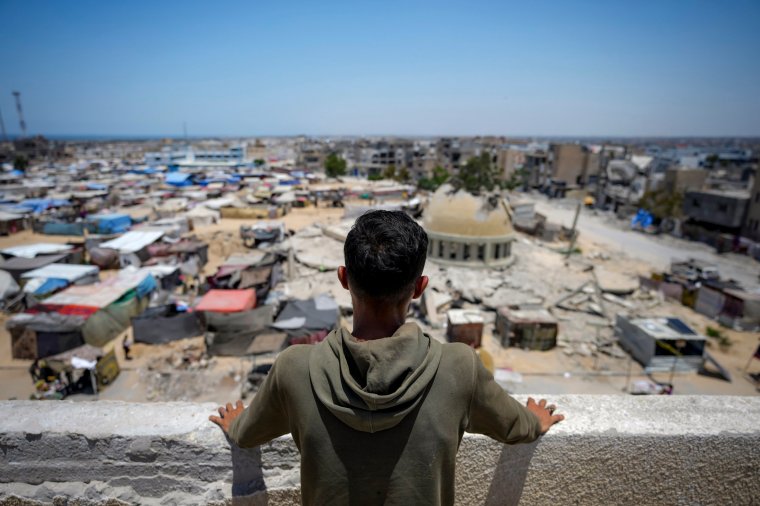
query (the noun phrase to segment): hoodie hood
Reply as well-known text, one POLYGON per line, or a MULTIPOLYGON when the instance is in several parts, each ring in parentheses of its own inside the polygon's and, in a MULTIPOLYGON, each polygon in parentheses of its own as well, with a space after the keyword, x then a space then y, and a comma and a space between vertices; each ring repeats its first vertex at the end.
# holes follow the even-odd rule
POLYGON ((423 333, 416 323, 405 323, 392 336, 360 343, 344 328, 335 329, 323 342, 315 346, 310 358, 309 367, 311 383, 318 400, 335 416, 353 429, 365 432, 376 432, 394 427, 420 403, 439 366, 442 350, 441 344, 423 333))

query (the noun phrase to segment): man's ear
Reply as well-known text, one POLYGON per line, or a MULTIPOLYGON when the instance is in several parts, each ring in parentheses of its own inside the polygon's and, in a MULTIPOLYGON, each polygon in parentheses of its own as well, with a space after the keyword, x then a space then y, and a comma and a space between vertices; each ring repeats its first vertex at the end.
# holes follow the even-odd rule
POLYGON ((345 266, 340 266, 337 271, 337 276, 339 280, 340 283, 344 289, 349 290, 348 279, 347 274, 347 270, 345 266))
POLYGON ((416 280, 414 288, 413 299, 416 299, 420 297, 428 285, 429 279, 427 276, 421 276, 416 280))

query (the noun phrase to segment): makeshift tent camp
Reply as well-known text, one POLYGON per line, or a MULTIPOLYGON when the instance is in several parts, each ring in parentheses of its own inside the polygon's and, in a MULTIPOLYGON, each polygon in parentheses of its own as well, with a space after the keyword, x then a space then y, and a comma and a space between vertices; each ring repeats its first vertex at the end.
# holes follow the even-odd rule
POLYGON ((244 245, 250 248, 258 246, 264 243, 273 243, 280 242, 284 239, 286 231, 283 222, 260 222, 253 225, 241 225, 240 230, 240 235, 243 240, 244 245))
POLYGON ((8 272, 0 270, 0 300, 4 300, 18 293, 20 289, 18 284, 8 272))
POLYGON ((119 259, 120 257, 118 251, 110 249, 95 247, 90 247, 88 251, 90 262, 102 269, 110 269, 119 267, 119 259))
POLYGON ((5 248, 0 251, 6 258, 10 257, 33 258, 41 255, 52 254, 60 254, 72 250, 73 246, 65 244, 55 243, 36 243, 34 244, 24 245, 5 248))
POLYGON ((59 290, 71 284, 85 285, 94 283, 98 281, 99 270, 97 266, 88 265, 58 264, 54 263, 41 268, 26 272, 21 274, 21 278, 26 281, 23 291, 37 295, 46 295, 59 290))
POLYGON ((129 327, 131 317, 137 316, 148 306, 150 294, 157 289, 156 281, 148 271, 133 269, 124 269, 116 276, 92 285, 72 286, 45 300, 38 306, 40 310, 68 315, 80 315, 86 319, 81 330, 85 342, 95 346, 102 346, 129 327))
POLYGON ((20 288, 18 284, 8 272, 0 270, 0 309, 7 311, 19 310, 22 308, 18 305, 23 303, 24 298, 23 294, 19 294, 20 288))
POLYGON ((276 255, 257 251, 244 255, 232 255, 218 268, 216 273, 207 279, 210 286, 215 288, 234 289, 241 289, 254 288, 257 300, 264 300, 269 292, 282 278, 282 266, 276 262, 276 255))
POLYGON ((115 239, 99 244, 100 248, 117 250, 119 253, 119 259, 122 267, 131 266, 139 267, 143 262, 149 258, 147 247, 161 238, 165 233, 160 230, 133 230, 115 239))
POLYGON ((60 392, 63 397, 74 394, 97 394, 100 388, 111 383, 119 374, 120 370, 113 350, 106 354, 101 348, 84 345, 53 356, 47 357, 45 361, 48 367, 60 377, 63 378, 60 392))
POLYGON ((67 200, 61 199, 52 199, 40 198, 38 199, 26 199, 20 202, 17 206, 21 209, 26 209, 35 214, 40 214, 51 208, 66 207, 70 207, 72 203, 67 200))
POLYGON ((55 263, 63 263, 71 258, 71 254, 63 253, 65 254, 42 255, 32 258, 18 257, 14 257, 0 262, 0 269, 9 273, 16 281, 20 281, 22 275, 27 272, 55 263))
POLYGON ((159 229, 164 231, 165 236, 178 239, 184 234, 190 231, 190 222, 186 217, 180 216, 173 216, 156 220, 158 221, 151 222, 149 226, 153 229, 159 229))
POLYGON ((149 308, 138 316, 132 318, 134 342, 141 342, 149 344, 159 344, 190 337, 200 336, 204 334, 204 329, 196 312, 179 311, 176 305, 172 304, 157 307, 149 308))
POLYGON ((23 313, 14 315, 6 323, 6 327, 11 335, 12 356, 16 359, 37 359, 60 353, 85 344, 82 330, 87 318, 77 315, 66 315, 52 312, 35 314, 23 313))
POLYGON ((256 303, 256 296, 255 291, 251 289, 241 290, 220 290, 214 289, 206 293, 195 308, 196 311, 203 311, 221 313, 231 313, 245 311, 252 309, 256 303))
POLYGON ((170 243, 158 242, 150 245, 147 249, 149 256, 153 259, 172 256, 176 256, 179 262, 183 262, 194 256, 197 257, 200 268, 208 262, 208 244, 198 240, 192 239, 183 239, 175 243, 170 243))
POLYGON ((304 300, 294 300, 287 302, 272 327, 285 332, 289 335, 291 344, 302 342, 314 342, 320 340, 337 325, 339 315, 338 306, 335 300, 329 294, 321 294, 313 298, 304 300))
POLYGON ((35 221, 34 226, 35 232, 47 235, 55 235, 80 236, 84 235, 85 223, 83 222, 69 222, 54 220, 48 221, 35 221))
POLYGON ((0 235, 7 235, 16 233, 25 229, 26 220, 25 217, 19 214, 11 213, 0 211, 0 235))
POLYGON ((126 232, 130 227, 132 223, 132 220, 130 216, 126 214, 96 214, 96 215, 87 216, 88 230, 93 233, 109 235, 112 234, 120 234, 126 232))
POLYGON ((217 222, 221 219, 221 213, 218 211, 210 209, 208 207, 199 205, 182 215, 186 217, 191 221, 193 228, 198 228, 196 227, 211 225, 217 222))
POLYGON ((257 336, 269 332, 269 327, 272 323, 275 309, 271 306, 263 306, 256 309, 232 313, 206 312, 204 316, 206 324, 206 342, 208 354, 214 355, 237 356, 246 354, 257 336))
POLYGON ((148 272, 156 279, 162 290, 171 291, 182 283, 180 278, 181 274, 179 265, 174 265, 156 264, 142 267, 141 270, 148 272))
POLYGON ((177 187, 182 187, 191 186, 193 183, 193 176, 192 174, 177 172, 171 172, 166 174, 166 184, 177 187))

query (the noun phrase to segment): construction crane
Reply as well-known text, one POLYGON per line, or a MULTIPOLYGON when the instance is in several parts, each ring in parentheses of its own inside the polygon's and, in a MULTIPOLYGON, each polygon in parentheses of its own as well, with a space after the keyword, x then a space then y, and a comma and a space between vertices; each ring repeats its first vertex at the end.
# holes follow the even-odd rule
POLYGON ((26 126, 23 115, 22 107, 21 103, 20 92, 16 91, 11 92, 15 98, 16 106, 19 118, 19 123, 22 137, 26 137, 26 126))

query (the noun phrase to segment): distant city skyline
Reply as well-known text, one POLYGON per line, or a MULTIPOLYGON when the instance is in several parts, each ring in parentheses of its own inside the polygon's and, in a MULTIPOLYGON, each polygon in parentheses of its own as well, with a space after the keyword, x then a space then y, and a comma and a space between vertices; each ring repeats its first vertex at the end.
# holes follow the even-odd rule
POLYGON ((64 136, 181 137, 186 123, 188 136, 369 135, 433 136, 454 135, 501 135, 517 137, 704 137, 760 136, 760 64, 760 2, 560 2, 266 2, 158 2, 0 2, 0 18, 6 21, 0 33, 0 109, 8 134, 20 133, 12 92, 20 90, 29 134, 64 136))

